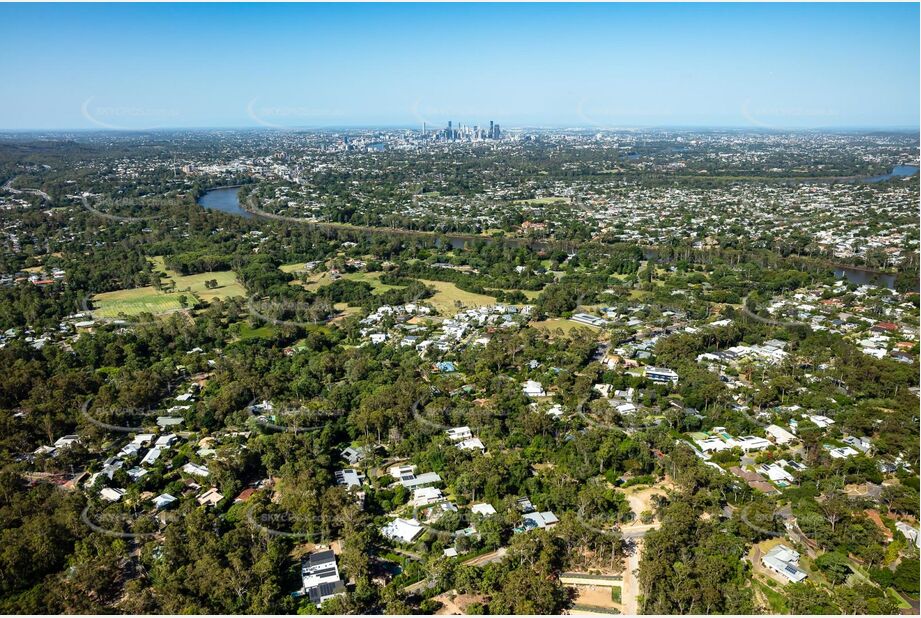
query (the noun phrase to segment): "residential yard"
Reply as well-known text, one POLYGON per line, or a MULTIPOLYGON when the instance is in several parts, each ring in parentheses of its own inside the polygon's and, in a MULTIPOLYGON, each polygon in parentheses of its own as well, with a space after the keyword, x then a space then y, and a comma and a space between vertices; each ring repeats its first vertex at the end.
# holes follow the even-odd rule
MULTIPOLYGON (((636 514, 636 521, 639 521, 641 514, 645 511, 655 512, 655 507, 652 500, 656 496, 666 496, 668 490, 672 490, 676 488, 669 478, 655 485, 651 486, 645 486, 637 485, 623 490, 631 509, 636 514)), ((654 522, 658 522, 657 517, 654 522)))
POLYGON ((574 604, 579 606, 622 610, 622 603, 615 602, 612 597, 612 588, 599 586, 579 585, 577 586, 570 586, 576 589, 576 596, 574 600, 574 604))
POLYGON ((765 605, 769 613, 778 614, 784 614, 788 613, 788 609, 785 596, 776 589, 780 586, 773 579, 766 579, 756 576, 753 580, 756 593, 756 597, 760 597, 765 605))

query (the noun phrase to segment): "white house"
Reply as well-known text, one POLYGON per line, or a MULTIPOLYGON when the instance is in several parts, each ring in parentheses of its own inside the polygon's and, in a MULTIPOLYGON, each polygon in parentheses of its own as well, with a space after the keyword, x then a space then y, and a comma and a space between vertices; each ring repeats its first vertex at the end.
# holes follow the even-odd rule
POLYGON ((425 487, 421 488, 418 488, 413 491, 412 503, 414 507, 423 507, 443 501, 445 499, 440 489, 432 487, 425 487))
POLYGON ((792 483, 794 480, 793 476, 788 472, 778 463, 774 463, 770 464, 763 464, 758 467, 758 471, 767 476, 772 482, 781 482, 792 483))
POLYGON ((696 443, 704 453, 717 452, 730 449, 733 446, 718 438, 708 438, 700 440, 695 440, 696 443))
POLYGON ((382 535, 392 540, 404 543, 410 543, 421 534, 424 528, 414 519, 408 519, 398 518, 381 528, 382 535))
POLYGON ((455 441, 465 440, 472 437, 472 432, 468 426, 462 426, 449 429, 445 432, 450 440, 455 441))
POLYGON ((165 493, 160 495, 153 499, 153 504, 156 509, 161 510, 166 507, 176 502, 177 498, 167 493, 165 493))
POLYGON ((161 448, 169 448, 178 440, 178 436, 176 434, 170 433, 161 436, 157 438, 155 443, 155 447, 161 448))
POLYGON ((755 450, 762 450, 773 446, 772 443, 764 438, 753 436, 746 436, 744 437, 736 438, 735 441, 736 445, 740 447, 743 451, 747 452, 755 450))
POLYGON ((484 445, 479 438, 469 438, 458 443, 457 447, 462 450, 477 450, 482 453, 486 450, 484 445))
POLYGON ((101 490, 100 493, 101 498, 107 501, 112 502, 118 502, 125 494, 125 490, 117 488, 110 488, 106 487, 101 490))
POLYGON ((558 519, 555 514, 549 511, 543 512, 538 512, 534 512, 526 513, 522 516, 524 521, 521 527, 515 530, 521 532, 539 528, 548 528, 552 527, 558 523, 558 519))
POLYGON ((910 525, 899 520, 895 525, 897 529, 905 536, 908 541, 914 543, 917 547, 921 548, 921 533, 919 533, 919 529, 911 527, 910 525))
POLYGON ((527 380, 523 386, 523 391, 526 396, 531 397, 542 397, 546 396, 546 394, 541 384, 541 383, 531 380, 527 380))
POLYGON ((831 457, 837 459, 847 458, 858 454, 858 451, 848 446, 844 447, 838 447, 836 448, 826 447, 831 457))
POLYGON ((185 473, 196 476, 205 477, 209 476, 209 470, 204 466, 197 464, 189 462, 180 469, 185 473))
POLYGON ((835 421, 825 416, 819 415, 809 415, 806 417, 810 420, 820 428, 827 428, 835 423, 835 421))
POLYGON ((477 504, 473 504, 470 508, 472 513, 473 513, 485 516, 493 515, 497 513, 496 509, 491 505, 487 503, 479 503, 477 504))
POLYGON ((369 448, 361 447, 356 448, 348 447, 341 452, 341 456, 348 461, 349 465, 355 465, 363 460, 367 456, 369 448))
POLYGON ((54 441, 54 447, 59 448, 66 448, 71 446, 74 444, 79 443, 79 437, 76 435, 66 435, 54 441))
POLYGON ((797 583, 806 579, 807 574, 798 567, 798 562, 800 557, 799 553, 790 548, 782 544, 774 547, 770 551, 763 555, 761 560, 764 567, 772 571, 791 583, 797 583))
POLYGON ((777 445, 784 445, 797 439, 793 434, 774 424, 766 426, 765 431, 774 441, 777 445))
POLYGON ((318 607, 328 599, 345 593, 345 582, 341 579, 338 569, 334 552, 331 549, 310 554, 302 564, 301 574, 304 592, 318 607))
POLYGON ((644 376, 649 379, 655 382, 665 383, 666 382, 677 383, 679 379, 678 373, 670 369, 651 366, 646 366, 644 369, 644 376))
POLYGON ((144 446, 148 444, 154 440, 156 434, 148 433, 142 433, 136 435, 132 440, 132 442, 140 446, 144 446))
POLYGON ((343 469, 335 472, 335 477, 337 484, 345 486, 348 489, 355 487, 356 488, 360 488, 364 479, 364 475, 352 469, 343 469))

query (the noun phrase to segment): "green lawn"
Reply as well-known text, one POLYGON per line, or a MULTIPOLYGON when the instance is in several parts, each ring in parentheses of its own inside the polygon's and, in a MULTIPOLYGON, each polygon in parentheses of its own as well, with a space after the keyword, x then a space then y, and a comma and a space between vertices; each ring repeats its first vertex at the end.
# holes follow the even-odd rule
POLYGON ((217 271, 213 272, 174 277, 170 280, 175 281, 176 291, 189 290, 203 300, 224 299, 234 297, 246 297, 246 289, 237 281, 235 273, 231 271, 217 271), (217 287, 212 289, 206 287, 205 282, 210 280, 217 280, 217 287))
POLYGON ((254 328, 245 322, 240 325, 239 338, 242 340, 258 338, 272 338, 275 334, 275 330, 274 326, 267 324, 257 328, 254 328))
POLYGON ((245 289, 237 280, 233 271, 220 271, 183 276, 169 269, 165 265, 163 256, 155 256, 149 259, 156 271, 163 272, 166 276, 161 278, 161 284, 166 288, 173 286, 169 291, 160 291, 151 286, 114 291, 96 295, 91 299, 95 308, 93 314, 100 318, 133 317, 145 312, 157 315, 177 311, 183 308, 179 300, 179 296, 186 296, 187 306, 192 307, 196 302, 247 296, 245 289), (207 289, 205 282, 214 279, 218 286, 213 289, 207 289))
POLYGON ((286 273, 294 273, 305 270, 306 266, 306 262, 297 262, 299 263, 285 264, 278 266, 280 270, 286 273))
POLYGON ((786 600, 783 594, 773 588, 768 584, 756 579, 754 582, 757 588, 767 600, 770 611, 775 614, 786 614, 788 611, 786 600))
POLYGON ((419 279, 422 283, 435 289, 436 293, 425 301, 433 306, 442 314, 451 316, 457 313, 459 309, 455 303, 460 302, 466 308, 481 306, 492 305, 496 304, 496 299, 491 296, 467 292, 460 289, 453 283, 448 282, 419 279))
MULTIPOLYGON (((154 314, 161 314, 179 310, 183 308, 179 300, 181 293, 166 293, 158 291, 151 286, 98 294, 93 297, 94 316, 102 318, 132 317, 147 312, 154 314)), ((185 294, 189 306, 195 303, 195 298, 189 294, 185 294)))

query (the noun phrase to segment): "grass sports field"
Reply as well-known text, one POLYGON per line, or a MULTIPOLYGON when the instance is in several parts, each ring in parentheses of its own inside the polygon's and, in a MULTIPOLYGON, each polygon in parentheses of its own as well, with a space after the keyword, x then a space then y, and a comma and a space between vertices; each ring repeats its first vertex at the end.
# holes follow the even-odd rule
POLYGON ((163 257, 157 256, 150 260, 156 270, 166 274, 160 279, 165 289, 174 286, 168 291, 160 291, 151 286, 114 291, 97 295, 92 298, 95 316, 102 318, 132 317, 146 312, 156 315, 177 311, 183 308, 179 298, 186 295, 188 306, 192 306, 200 300, 205 301, 247 296, 244 287, 238 282, 234 273, 230 271, 220 271, 183 276, 165 267, 163 257), (207 289, 205 282, 210 280, 217 280, 217 288, 207 289))
MULTIPOLYGON (((94 316, 102 318, 117 318, 121 316, 133 317, 146 312, 154 314, 162 314, 183 309, 179 299, 181 293, 166 293, 158 291, 151 286, 136 288, 104 293, 93 297, 94 316)), ((194 303, 195 299, 186 294, 190 305, 194 303)))

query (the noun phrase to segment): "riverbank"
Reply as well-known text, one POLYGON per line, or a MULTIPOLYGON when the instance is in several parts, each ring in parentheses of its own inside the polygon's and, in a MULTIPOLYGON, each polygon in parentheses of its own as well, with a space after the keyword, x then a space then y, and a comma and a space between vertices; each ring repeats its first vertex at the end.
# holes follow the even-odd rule
MULTIPOLYGON (((603 247, 611 245, 597 240, 579 241, 569 240, 565 241, 495 235, 460 233, 445 233, 423 230, 410 230, 399 228, 388 228, 319 221, 308 221, 301 218, 267 212, 255 205, 251 195, 241 202, 238 194, 242 185, 214 188, 201 196, 197 201, 203 207, 249 218, 255 217, 307 226, 329 233, 349 237, 366 237, 380 234, 426 241, 436 246, 440 243, 448 243, 453 249, 462 249, 470 242, 500 243, 513 248, 525 247, 535 251, 546 251, 562 250, 568 253, 581 247, 593 245, 603 247), (206 197, 219 192, 212 204, 205 204, 206 197)), ((827 269, 837 277, 844 278, 857 285, 871 284, 894 288, 896 271, 884 271, 863 266, 842 264, 805 256, 795 256, 793 265, 802 270, 827 269)), ((670 248, 657 245, 639 245, 646 259, 659 260, 670 248)), ((719 257, 720 250, 692 249, 691 253, 698 258, 719 257)))

